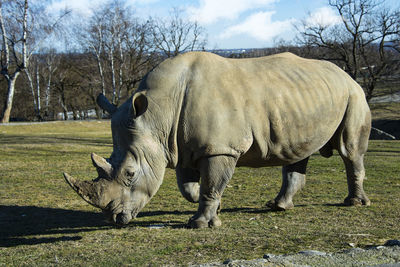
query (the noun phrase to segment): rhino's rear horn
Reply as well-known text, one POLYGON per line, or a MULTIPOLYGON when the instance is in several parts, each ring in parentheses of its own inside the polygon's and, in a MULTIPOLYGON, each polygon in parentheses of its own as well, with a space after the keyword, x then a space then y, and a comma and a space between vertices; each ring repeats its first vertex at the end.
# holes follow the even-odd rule
POLYGON ((97 98, 96 101, 99 106, 104 110, 106 111, 111 115, 112 115, 117 111, 117 107, 109 102, 109 100, 101 93, 100 93, 97 98))
POLYGON ((94 153, 92 153, 91 156, 92 162, 98 173, 99 177, 104 178, 111 179, 113 171, 113 169, 112 165, 103 158, 94 153))

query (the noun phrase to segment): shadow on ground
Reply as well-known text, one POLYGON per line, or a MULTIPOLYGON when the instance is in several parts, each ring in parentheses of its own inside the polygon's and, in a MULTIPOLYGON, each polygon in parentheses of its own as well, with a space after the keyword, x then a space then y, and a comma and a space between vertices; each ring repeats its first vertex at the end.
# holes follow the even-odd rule
MULTIPOLYGON (((80 233, 105 229, 115 228, 116 226, 106 222, 102 213, 98 212, 94 212, 30 206, 10 206, 0 205, 0 247, 13 247, 21 245, 32 245, 65 241, 74 241, 82 239, 80 233)), ((133 220, 125 227, 152 227, 156 226, 175 228, 186 228, 186 224, 181 221, 169 221, 157 220, 158 216, 169 215, 188 215, 188 219, 193 213, 193 211, 176 211, 150 211, 138 213, 138 220, 133 220), (155 220, 141 221, 139 218, 145 217, 156 218, 155 220)), ((273 212, 270 208, 265 207, 263 208, 226 208, 221 210, 222 213, 248 213, 255 214, 273 212)), ((327 206, 345 206, 342 204, 324 204, 327 206)), ((304 205, 296 205, 300 207, 304 205)))
POLYGON ((98 229, 111 227, 104 220, 103 215, 100 213, 51 208, 47 208, 31 206, 4 206, 0 205, 0 247, 11 247, 21 245, 31 245, 45 243, 51 243, 61 241, 80 240, 81 236, 71 236, 71 234, 77 234, 81 232, 98 230, 98 229), (57 237, 28 237, 33 235, 57 235, 57 237), (60 236, 58 235, 68 235, 69 236, 60 236))
POLYGON ((61 143, 74 144, 91 145, 98 146, 112 146, 111 139, 110 137, 101 137, 91 138, 87 137, 83 138, 75 138, 67 136, 42 135, 8 135, 0 134, 0 144, 4 144, 13 145, 15 144, 20 145, 45 144, 63 144, 61 143))
MULTIPOLYGON (((115 226, 106 222, 102 213, 98 212, 81 211, 62 209, 31 206, 10 206, 0 205, 0 247, 12 247, 22 245, 33 245, 45 243, 51 243, 63 241, 76 241, 82 238, 78 233, 114 228, 115 226)), ((151 227, 155 225, 162 225, 163 227, 180 228, 185 228, 187 224, 180 221, 169 221, 155 220, 137 221, 133 220, 127 227, 151 227)), ((193 211, 149 211, 138 214, 138 218, 149 217, 156 217, 166 215, 193 215, 193 211)), ((268 212, 268 210, 248 208, 237 208, 233 209, 223 209, 222 212, 235 212, 253 213, 268 212)))
MULTIPOLYGON (((80 233, 105 229, 115 228, 116 226, 106 222, 102 213, 98 212, 93 212, 41 207, 31 206, 10 206, 0 205, 0 247, 13 247, 21 245, 33 245, 45 243, 51 243, 63 241, 75 241, 81 239, 80 233), (56 235, 56 237, 50 236, 48 235, 56 235), (47 237, 39 237, 43 235, 47 237)), ((187 225, 179 221, 161 221, 163 220, 137 221, 133 220, 127 227, 151 227, 155 225, 161 225, 164 227, 179 228, 183 228, 187 225)), ((165 215, 190 215, 193 211, 150 211, 140 213, 138 218, 145 217, 155 217, 165 215)))

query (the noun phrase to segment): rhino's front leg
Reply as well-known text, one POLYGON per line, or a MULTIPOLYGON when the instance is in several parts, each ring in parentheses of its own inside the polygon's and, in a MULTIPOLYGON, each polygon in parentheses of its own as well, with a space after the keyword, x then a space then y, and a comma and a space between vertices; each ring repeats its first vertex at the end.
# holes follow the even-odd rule
POLYGON ((220 203, 223 192, 226 186, 233 174, 236 163, 236 158, 229 156, 212 156, 214 157, 205 158, 200 161, 201 184, 200 189, 199 207, 197 213, 189 220, 188 227, 193 228, 215 227, 221 225, 221 222, 217 215, 217 211, 220 203))
POLYGON ((199 179, 200 181, 200 174, 198 170, 187 168, 182 168, 181 166, 177 166, 176 171, 177 181, 178 187, 183 197, 190 202, 195 203, 199 202, 200 188, 199 179))
POLYGON ((293 197, 305 184, 306 178, 305 180, 306 168, 309 157, 293 164, 282 167, 282 185, 279 193, 275 199, 268 202, 267 206, 271 207, 274 210, 285 210, 290 209, 294 207, 293 201, 293 197))

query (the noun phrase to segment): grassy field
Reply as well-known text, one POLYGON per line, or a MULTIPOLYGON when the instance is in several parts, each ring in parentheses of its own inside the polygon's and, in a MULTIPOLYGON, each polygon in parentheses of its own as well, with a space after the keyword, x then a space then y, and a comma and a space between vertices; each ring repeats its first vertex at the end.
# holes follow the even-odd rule
POLYGON ((390 120, 400 120, 400 103, 393 102, 391 103, 387 103, 371 104, 370 106, 372 115, 375 120, 385 119, 390 120))
POLYGON ((112 150, 110 122, 61 122, 36 125, 0 126, 0 266, 29 266, 36 265, 49 266, 53 265, 72 266, 161 265, 165 264, 182 265, 230 259, 249 259, 261 257, 267 253, 289 253, 310 249, 326 251, 336 251, 348 247, 351 242, 360 247, 383 244, 387 239, 400 239, 400 141, 372 141, 365 161, 368 178, 365 182, 365 189, 372 202, 371 207, 345 207, 340 205, 347 193, 347 187, 343 164, 337 154, 327 160, 316 154, 310 159, 306 188, 295 197, 295 209, 285 212, 271 212, 264 204, 280 190, 281 168, 237 168, 234 176, 225 192, 221 217, 223 224, 222 228, 193 230, 183 228, 196 209, 196 205, 186 202, 178 191, 173 170, 167 170, 163 185, 157 194, 136 219, 125 228, 118 229, 104 222, 102 214, 79 198, 62 179, 62 172, 67 170, 71 175, 84 179, 96 178, 95 169, 91 166, 90 153, 94 152, 107 158, 112 150))

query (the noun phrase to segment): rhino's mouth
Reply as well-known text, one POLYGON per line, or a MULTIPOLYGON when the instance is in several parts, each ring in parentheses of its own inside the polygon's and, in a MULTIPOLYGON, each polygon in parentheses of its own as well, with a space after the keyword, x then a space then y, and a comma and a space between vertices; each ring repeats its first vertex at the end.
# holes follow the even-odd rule
POLYGON ((114 212, 107 210, 102 210, 103 213, 105 217, 106 222, 117 225, 118 226, 122 226, 126 225, 133 219, 132 214, 131 212, 114 212))
POLYGON ((111 201, 106 207, 105 209, 101 209, 105 217, 107 222, 110 223, 114 224, 118 226, 123 226, 129 224, 130 221, 136 218, 140 210, 140 207, 137 208, 132 210, 125 208, 120 204, 117 204, 113 201, 111 201))

